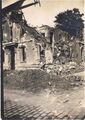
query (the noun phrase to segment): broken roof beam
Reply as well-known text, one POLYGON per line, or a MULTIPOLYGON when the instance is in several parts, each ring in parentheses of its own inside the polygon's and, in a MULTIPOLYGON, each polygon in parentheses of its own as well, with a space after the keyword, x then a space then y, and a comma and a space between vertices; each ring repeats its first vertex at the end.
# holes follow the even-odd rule
POLYGON ((2 9, 2 13, 5 14, 6 14, 14 10, 18 10, 21 6, 25 0, 22 0, 18 1, 2 9))
POLYGON ((29 7, 33 5, 38 4, 38 1, 36 1, 36 2, 25 5, 19 8, 19 9, 23 9, 27 7, 29 7))
POLYGON ((19 10, 23 9, 27 7, 30 7, 31 6, 39 3, 39 1, 36 1, 32 3, 30 3, 26 5, 22 6, 22 5, 25 0, 20 0, 2 9, 2 11, 3 15, 4 15, 10 12, 15 10, 19 10))

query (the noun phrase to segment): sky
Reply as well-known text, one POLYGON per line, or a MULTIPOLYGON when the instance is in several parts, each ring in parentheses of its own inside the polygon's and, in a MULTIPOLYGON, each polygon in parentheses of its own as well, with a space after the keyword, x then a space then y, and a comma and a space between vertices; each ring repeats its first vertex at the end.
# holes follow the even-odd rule
MULTIPOLYGON (((23 10, 24 15, 29 25, 34 26, 38 26, 45 25, 54 26, 55 24, 54 25, 55 16, 61 12, 66 11, 68 9, 78 8, 82 14, 83 12, 84 14, 84 0, 40 0, 41 2, 41 7, 37 4, 36 6, 32 6, 24 9, 23 10)), ((11 4, 19 0, 2 0, 2 7, 6 7, 6 6, 11 4)), ((32 0, 26 0, 23 5, 28 4, 34 1, 32 0)))

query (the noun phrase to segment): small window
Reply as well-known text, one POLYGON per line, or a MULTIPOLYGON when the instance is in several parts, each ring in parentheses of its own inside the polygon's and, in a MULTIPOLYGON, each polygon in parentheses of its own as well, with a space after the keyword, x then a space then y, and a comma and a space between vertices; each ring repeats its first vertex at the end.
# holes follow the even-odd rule
POLYGON ((26 48, 24 46, 20 48, 20 52, 21 50, 20 55, 21 62, 25 62, 26 60, 26 51, 25 50, 26 48))

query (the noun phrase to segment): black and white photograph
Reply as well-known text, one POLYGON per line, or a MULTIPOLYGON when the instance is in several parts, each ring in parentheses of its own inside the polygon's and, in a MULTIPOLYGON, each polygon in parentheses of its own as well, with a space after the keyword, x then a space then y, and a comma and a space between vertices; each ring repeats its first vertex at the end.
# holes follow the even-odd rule
POLYGON ((0 92, 3 92, 3 101, 2 120, 85 120, 85 72, 84 68, 85 64, 85 59, 84 36, 85 32, 84 27, 84 0, 2 0, 2 26, 2 30, 1 34, 3 39, 1 39, 2 46, 1 49, 2 73, 3 90, 0 92))

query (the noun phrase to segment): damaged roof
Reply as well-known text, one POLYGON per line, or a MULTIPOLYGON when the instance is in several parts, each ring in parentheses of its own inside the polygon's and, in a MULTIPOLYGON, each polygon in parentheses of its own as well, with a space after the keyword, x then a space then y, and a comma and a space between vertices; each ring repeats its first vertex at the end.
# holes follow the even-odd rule
POLYGON ((14 10, 15 10, 19 9, 25 0, 20 0, 16 2, 2 9, 2 12, 4 15, 14 10))
MULTIPOLYGON (((25 17, 24 20, 21 16, 20 18, 20 15, 24 17, 24 13, 23 15, 22 11, 19 10, 19 9, 23 3, 25 0, 21 0, 17 1, 17 2, 10 5, 2 9, 3 14, 5 15, 9 13, 10 12, 12 13, 8 15, 10 16, 8 17, 7 16, 6 22, 8 18, 9 19, 9 21, 15 22, 15 23, 20 25, 29 36, 29 33, 32 37, 36 39, 36 43, 37 42, 41 43, 42 42, 46 43, 46 40, 44 36, 35 29, 35 28, 28 25, 26 19, 25 21, 25 17), (19 13, 20 11, 21 13, 22 14, 19 13), (15 10, 17 10, 18 8, 18 11, 15 10)), ((3 20, 4 22, 5 17, 3 20)))
MULTIPOLYGON (((27 33, 25 34, 32 36, 30 37, 35 38, 36 43, 42 43, 43 41, 44 45, 46 43, 46 39, 42 34, 37 31, 35 27, 32 27, 28 25, 26 20, 24 19, 26 18, 22 19, 24 18, 19 16, 23 16, 23 14, 21 10, 19 14, 19 11, 13 11, 9 16, 9 18, 8 16, 5 22, 6 22, 8 18, 9 20, 10 21, 20 25, 21 27, 24 31, 24 33, 27 33), (21 13, 21 14, 20 15, 20 13, 21 13)), ((4 22, 4 19, 3 20, 4 22)), ((4 24, 4 23, 3 22, 3 24, 4 24)))
POLYGON ((38 41, 35 42, 42 42, 46 43, 46 38, 33 27, 29 26, 26 26, 27 33, 28 33, 38 41))
POLYGON ((3 16, 9 13, 10 12, 23 9, 29 7, 33 5, 40 4, 40 3, 41 2, 37 1, 34 0, 34 2, 27 4, 23 6, 22 5, 25 0, 20 0, 2 9, 3 16))

